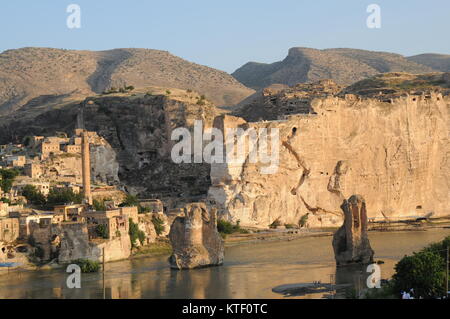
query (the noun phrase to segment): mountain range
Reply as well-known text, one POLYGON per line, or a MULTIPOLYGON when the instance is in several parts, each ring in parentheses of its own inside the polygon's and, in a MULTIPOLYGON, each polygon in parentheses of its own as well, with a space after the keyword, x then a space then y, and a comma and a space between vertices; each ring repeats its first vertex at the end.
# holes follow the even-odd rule
POLYGON ((330 78, 340 85, 348 85, 380 73, 393 72, 404 72, 418 74, 436 72, 448 72, 450 68, 450 55, 425 54, 409 57, 405 57, 400 54, 352 49, 329 49, 321 50, 308 48, 296 47, 290 49, 287 57, 283 60, 269 64, 253 62, 249 62, 238 69, 232 74, 236 79, 248 87, 255 89, 261 89, 274 84, 283 84, 291 86, 300 83, 308 83, 330 78))
POLYGON ((423 54, 410 57, 405 57, 399 54, 352 49, 327 49, 323 50, 296 47, 291 49, 284 60, 268 64, 252 62, 247 63, 231 74, 209 67, 189 62, 166 51, 147 49, 116 49, 104 51, 84 51, 47 48, 28 47, 5 51, 0 54, 0 115, 15 114, 17 110, 35 110, 44 105, 55 105, 77 100, 127 86, 138 88, 154 87, 183 89, 196 91, 218 106, 232 107, 243 103, 258 90, 276 84, 293 86, 299 83, 310 83, 325 79, 331 79, 339 85, 347 86, 380 73, 393 72, 404 72, 418 74, 450 71, 450 55, 436 54, 423 54))

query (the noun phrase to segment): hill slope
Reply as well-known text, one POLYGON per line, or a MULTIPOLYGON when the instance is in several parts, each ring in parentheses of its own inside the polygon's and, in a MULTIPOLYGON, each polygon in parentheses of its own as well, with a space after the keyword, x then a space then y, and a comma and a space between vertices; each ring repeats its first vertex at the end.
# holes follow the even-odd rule
POLYGON ((414 56, 408 57, 408 60, 430 67, 438 71, 445 72, 450 72, 450 55, 438 54, 421 54, 414 56))
POLYGON ((287 57, 282 61, 269 64, 250 62, 241 67, 232 74, 238 81, 249 87, 256 89, 260 89, 276 83, 284 84, 292 86, 298 83, 313 82, 325 79, 331 79, 341 85, 348 85, 379 73, 392 72, 426 73, 436 71, 432 68, 412 61, 398 54, 351 49, 332 49, 320 50, 308 48, 291 48, 287 57))
POLYGON ((149 86, 170 87, 195 90, 206 96, 218 105, 234 105, 254 92, 247 88, 225 72, 189 62, 164 51, 145 49, 117 49, 106 51, 77 51, 46 48, 24 48, 15 50, 9 50, 0 54, 0 114, 8 113, 22 107, 45 103, 57 99, 70 96, 76 98, 103 92, 111 87, 121 87, 125 85, 131 85, 135 87, 145 87, 149 86))

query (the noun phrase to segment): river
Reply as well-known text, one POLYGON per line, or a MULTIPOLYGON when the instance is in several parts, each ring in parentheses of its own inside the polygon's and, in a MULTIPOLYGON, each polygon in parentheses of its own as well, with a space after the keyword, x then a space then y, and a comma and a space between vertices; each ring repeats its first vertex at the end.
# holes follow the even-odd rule
MULTIPOLYGON (((168 268, 167 257, 147 257, 110 263, 106 264, 105 286, 106 298, 243 298, 287 298, 283 295, 273 292, 272 288, 286 284, 310 283, 316 281, 327 283, 334 278, 337 284, 350 284, 356 289, 365 282, 366 273, 360 270, 341 268, 336 270, 331 242, 332 237, 317 237, 313 238, 302 238, 290 241, 262 242, 238 245, 226 248, 225 255, 225 262, 223 266, 187 271, 175 271, 168 268)), ((0 298, 90 298, 103 298, 102 273, 82 274, 82 288, 69 289, 66 285, 67 274, 64 269, 41 271, 28 271, 0 276, 0 298)), ((369 237, 375 253, 375 259, 385 261, 381 266, 381 277, 386 280, 392 276, 395 263, 405 255, 419 250, 430 243, 439 241, 450 234, 450 229, 439 228, 424 231, 388 232, 370 232, 369 237)), ((288 298, 322 298, 323 292, 300 296, 291 296, 288 298)))

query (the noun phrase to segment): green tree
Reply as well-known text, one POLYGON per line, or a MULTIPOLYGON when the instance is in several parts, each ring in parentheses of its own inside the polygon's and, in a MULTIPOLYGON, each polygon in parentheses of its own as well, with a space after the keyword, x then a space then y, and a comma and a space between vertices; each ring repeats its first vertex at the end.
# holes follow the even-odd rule
POLYGON ((160 236, 164 231, 165 230, 164 221, 158 217, 154 216, 152 218, 152 222, 153 224, 157 235, 160 236))
POLYGON ((93 201, 93 206, 96 211, 106 211, 106 207, 104 201, 94 200, 93 201))
POLYGON ((0 201, 4 203, 11 204, 11 201, 7 198, 1 198, 0 201))
POLYGON ((139 229, 138 224, 133 222, 133 221, 130 217, 129 220, 129 234, 132 247, 136 247, 136 243, 138 239, 142 245, 143 244, 145 240, 145 233, 139 229))
POLYGON ((19 175, 19 171, 16 169, 0 169, 0 174, 3 180, 4 179, 13 180, 19 175))
POLYGON ((306 214, 302 216, 299 221, 299 225, 301 228, 305 226, 306 226, 306 224, 308 220, 309 214, 306 214))
POLYGON ((139 201, 136 196, 130 195, 132 194, 127 194, 126 198, 124 200, 119 206, 120 207, 128 207, 139 206, 139 201))
POLYGON ((406 256, 397 263, 395 267, 396 272, 393 277, 395 291, 399 293, 402 291, 408 291, 412 288, 414 291, 416 297, 430 298, 442 296, 445 292, 444 286, 445 278, 445 272, 444 259, 437 253, 424 250, 410 256, 406 256))
POLYGON ((79 266, 80 266, 82 274, 83 273, 89 273, 98 272, 100 268, 100 266, 99 262, 86 259, 79 259, 72 262, 76 264, 79 266))
POLYGON ((425 248, 424 247, 424 251, 435 252, 433 253, 439 254, 445 261, 447 257, 446 255, 447 251, 447 247, 450 247, 450 235, 443 240, 443 241, 436 243, 431 244, 425 248))
POLYGON ((46 199, 44 195, 40 192, 37 189, 34 185, 27 185, 22 189, 22 194, 31 204, 39 206, 45 206, 46 204, 46 199))
POLYGON ((107 229, 105 225, 103 224, 99 224, 95 229, 96 232, 98 236, 104 239, 108 239, 109 238, 107 229))
POLYGON ((9 179, 4 179, 0 181, 0 187, 4 193, 9 193, 12 187, 13 181, 9 179))
POLYGON ((9 193, 12 187, 14 179, 19 175, 19 171, 15 169, 0 169, 0 177, 1 175, 0 187, 5 193, 9 193))
POLYGON ((74 193, 73 190, 65 188, 57 189, 59 188, 52 188, 49 193, 47 197, 47 206, 49 207, 53 207, 57 205, 62 205, 72 203, 79 204, 82 202, 83 196, 81 193, 74 193))

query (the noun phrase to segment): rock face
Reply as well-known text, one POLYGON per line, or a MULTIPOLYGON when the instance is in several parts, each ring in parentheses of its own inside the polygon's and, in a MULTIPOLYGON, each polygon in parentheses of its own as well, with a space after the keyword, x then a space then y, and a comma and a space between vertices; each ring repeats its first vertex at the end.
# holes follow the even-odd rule
POLYGON ((91 145, 90 151, 91 167, 91 175, 94 181, 106 184, 111 185, 119 184, 120 181, 118 176, 119 170, 119 163, 117 162, 116 153, 114 149, 107 143, 102 144, 104 145, 91 145))
MULTIPOLYGON (((440 93, 429 92, 415 95, 405 93, 395 96, 382 94, 369 98, 352 94, 340 95, 331 94, 310 100, 311 113, 307 114, 283 115, 278 120, 254 122, 247 122, 240 117, 222 116, 214 125, 219 128, 279 129, 279 166, 274 174, 262 174, 261 169, 269 164, 245 161, 232 163, 215 163, 211 165, 211 185, 208 196, 218 205, 220 216, 234 222, 240 220, 241 225, 266 228, 277 219, 286 224, 297 224, 306 218, 310 227, 340 226, 344 218, 339 207, 343 200, 356 193, 364 193, 369 218, 414 218, 432 213, 434 217, 450 215, 450 142, 449 138, 450 118, 450 98, 440 93)), ((243 159, 250 158, 247 149, 243 159)))
POLYGON ((192 131, 194 120, 202 120, 205 127, 211 127, 214 117, 220 112, 210 101, 201 99, 201 94, 191 91, 171 89, 169 96, 164 88, 148 88, 144 91, 134 90, 132 94, 115 94, 92 97, 78 102, 62 105, 58 108, 50 108, 38 116, 22 110, 16 112, 16 117, 7 116, 0 118, 0 139, 6 143, 18 137, 18 141, 28 135, 51 135, 58 131, 63 131, 71 134, 76 126, 78 116, 83 109, 84 126, 89 130, 97 132, 106 142, 91 147, 91 174, 95 181, 124 185, 128 191, 144 198, 158 198, 164 201, 166 207, 171 208, 175 205, 204 200, 210 185, 209 173, 210 165, 206 163, 174 163, 171 158, 171 148, 175 142, 171 140, 172 131, 182 126, 192 131))
POLYGON ((352 195, 349 199, 344 201, 341 207, 344 213, 344 223, 334 235, 333 240, 333 248, 335 253, 335 257, 337 265, 357 263, 369 263, 373 261, 374 252, 371 248, 367 233, 367 225, 368 221, 365 201, 363 197, 359 195, 352 195))
POLYGON ((216 209, 208 210, 204 203, 194 203, 186 205, 184 217, 180 216, 175 219, 171 228, 169 236, 173 249, 173 254, 169 260, 171 267, 175 269, 190 269, 197 268, 220 265, 223 263, 224 255, 224 246, 223 241, 217 230, 216 209))

